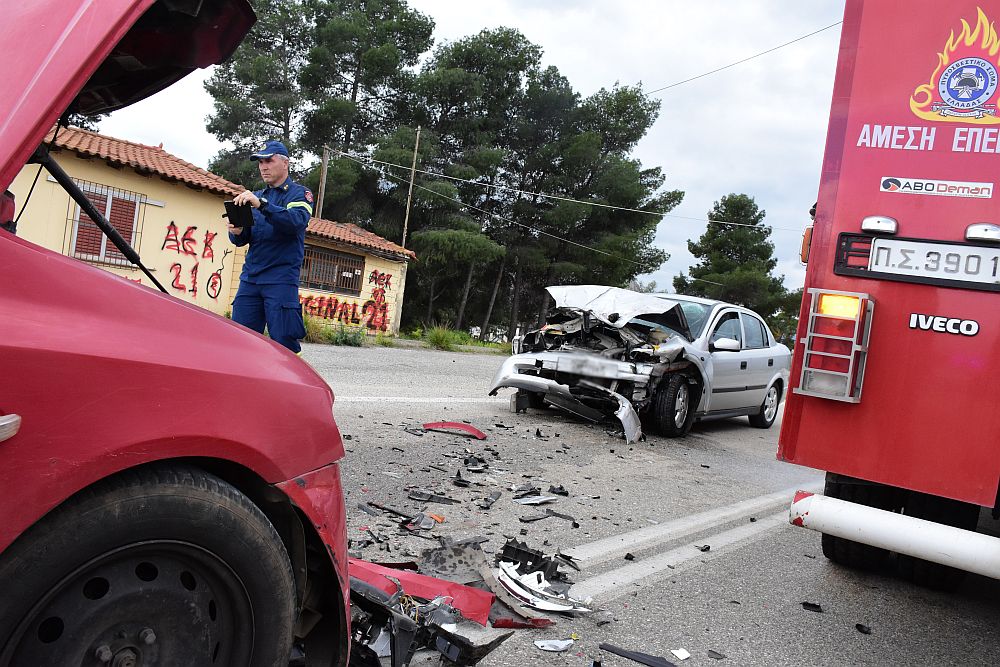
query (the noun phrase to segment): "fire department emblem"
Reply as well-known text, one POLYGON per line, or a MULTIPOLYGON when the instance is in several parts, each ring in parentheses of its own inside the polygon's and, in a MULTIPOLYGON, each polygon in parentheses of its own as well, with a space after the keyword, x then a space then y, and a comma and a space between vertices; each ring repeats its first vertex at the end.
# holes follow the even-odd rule
POLYGON ((919 117, 927 120, 984 124, 995 124, 1000 123, 994 98, 998 85, 998 52, 1000 45, 997 33, 980 8, 975 29, 965 20, 961 20, 962 30, 956 35, 954 30, 939 55, 939 63, 928 83, 917 87, 910 99, 911 110, 919 117))

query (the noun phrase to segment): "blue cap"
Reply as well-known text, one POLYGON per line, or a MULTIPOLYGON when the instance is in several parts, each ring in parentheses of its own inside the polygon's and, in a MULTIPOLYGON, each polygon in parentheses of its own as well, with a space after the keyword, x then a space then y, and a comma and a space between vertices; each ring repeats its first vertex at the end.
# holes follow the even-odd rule
POLYGON ((284 144, 276 140, 268 140, 263 147, 251 155, 250 159, 255 161, 264 158, 269 158, 275 155, 281 155, 289 158, 289 153, 284 144))

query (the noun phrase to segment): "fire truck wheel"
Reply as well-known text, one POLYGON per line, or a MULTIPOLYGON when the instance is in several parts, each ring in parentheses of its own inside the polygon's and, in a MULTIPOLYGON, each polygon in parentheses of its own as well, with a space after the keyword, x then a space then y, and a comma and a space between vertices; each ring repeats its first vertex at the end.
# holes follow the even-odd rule
MULTIPOLYGON (((975 505, 915 492, 907 493, 903 514, 967 530, 975 530, 978 524, 979 507, 975 505)), ((902 577, 924 587, 946 591, 953 590, 959 586, 966 576, 966 572, 913 557, 899 554, 897 558, 897 570, 902 577)))
POLYGON ((781 397, 781 390, 779 384, 775 384, 769 388, 761 405, 758 413, 749 415, 749 422, 753 427, 765 429, 770 428, 773 424, 776 418, 781 397))
POLYGON ((0 665, 112 665, 246 665, 271 667, 288 664, 296 606, 295 587, 288 555, 273 525, 247 497, 219 478, 190 467, 150 467, 122 473, 77 494, 22 535, 0 558, 0 587, 5 601, 0 606, 0 665))
MULTIPOLYGON (((824 556, 834 562, 847 567, 864 570, 878 570, 886 565, 889 555, 887 550, 823 533, 821 539, 821 543, 824 556)), ((895 490, 871 484, 848 483, 832 480, 828 474, 823 495, 868 506, 887 509, 887 499, 895 490)))
POLYGON ((654 401, 653 412, 657 428, 661 434, 667 437, 680 437, 688 433, 693 423, 697 406, 698 394, 697 386, 689 383, 688 377, 679 373, 669 375, 665 382, 658 388, 654 401))

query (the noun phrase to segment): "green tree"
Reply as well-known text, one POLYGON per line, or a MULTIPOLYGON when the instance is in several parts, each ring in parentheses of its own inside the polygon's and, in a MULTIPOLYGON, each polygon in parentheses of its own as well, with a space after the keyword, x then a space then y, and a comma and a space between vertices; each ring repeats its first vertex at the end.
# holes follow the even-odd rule
POLYGON ((214 113, 208 117, 207 129, 221 141, 231 144, 234 148, 222 151, 210 162, 209 169, 233 181, 246 183, 256 173, 246 156, 267 139, 278 139, 284 142, 294 154, 300 147, 298 142, 305 108, 305 98, 297 80, 311 43, 308 19, 302 3, 297 0, 251 0, 259 19, 230 60, 216 68, 204 86, 214 100, 214 113))
POLYGON ((780 342, 784 342, 791 347, 791 337, 795 335, 798 325, 803 292, 802 287, 785 294, 780 300, 777 310, 769 319, 769 325, 774 335, 780 342))
POLYGON ((673 282, 675 290, 680 293, 731 302, 751 309, 769 319, 781 308, 787 293, 783 285, 783 277, 771 275, 777 264, 774 254, 774 244, 770 241, 771 227, 762 224, 766 214, 757 205, 753 198, 744 194, 729 194, 716 202, 708 215, 709 223, 703 235, 696 241, 688 241, 688 250, 700 261, 689 269, 689 276, 677 275, 673 282))
POLYGON ((403 91, 411 84, 409 70, 432 44, 433 20, 408 7, 405 0, 306 0, 313 27, 314 40, 300 78, 304 92, 310 104, 304 115, 304 142, 316 151, 324 144, 337 145, 344 151, 369 146, 380 136, 392 130, 405 106, 403 91))

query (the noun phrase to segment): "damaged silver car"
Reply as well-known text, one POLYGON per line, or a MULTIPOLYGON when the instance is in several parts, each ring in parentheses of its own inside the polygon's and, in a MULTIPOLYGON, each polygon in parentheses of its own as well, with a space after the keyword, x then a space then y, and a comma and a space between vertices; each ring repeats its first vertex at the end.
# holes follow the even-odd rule
POLYGON ((778 343, 757 313, 732 304, 681 295, 646 294, 613 287, 586 285, 547 287, 557 306, 542 327, 514 340, 514 355, 505 361, 494 380, 490 395, 507 386, 518 390, 511 400, 515 410, 553 406, 597 423, 613 414, 621 423, 628 443, 641 439, 643 422, 669 437, 686 435, 695 420, 741 416, 748 416, 753 427, 768 428, 773 425, 788 382, 792 354, 785 345, 778 343))

